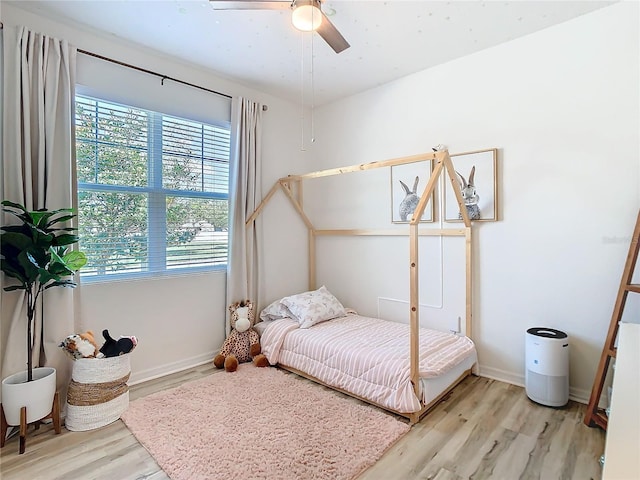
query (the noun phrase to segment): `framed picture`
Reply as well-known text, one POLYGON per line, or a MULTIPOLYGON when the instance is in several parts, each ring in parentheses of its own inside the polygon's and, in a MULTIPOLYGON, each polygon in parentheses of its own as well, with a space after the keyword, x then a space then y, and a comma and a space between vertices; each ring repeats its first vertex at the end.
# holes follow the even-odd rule
MULTIPOLYGON (((409 223, 422 193, 426 186, 431 174, 433 166, 432 160, 426 160, 418 162, 391 166, 391 191, 392 223, 409 223)), ((425 208, 420 222, 433 222, 435 209, 434 206, 434 197, 433 193, 425 208)))
MULTIPOLYGON (((451 154, 451 159, 457 174, 457 179, 461 188, 463 197, 471 221, 496 221, 498 216, 497 175, 497 148, 491 149, 474 151, 457 154, 451 154)), ((462 219, 453 189, 447 177, 444 199, 444 207, 445 221, 461 223, 462 219)))

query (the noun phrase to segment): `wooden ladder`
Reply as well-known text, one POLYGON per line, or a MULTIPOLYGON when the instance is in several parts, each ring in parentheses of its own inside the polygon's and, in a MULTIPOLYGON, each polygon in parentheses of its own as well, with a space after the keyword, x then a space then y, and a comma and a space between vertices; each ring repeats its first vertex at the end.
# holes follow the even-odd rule
POLYGON ((629 292, 640 293, 640 284, 631 284, 640 248, 640 212, 639 212, 622 276, 606 339, 601 356, 584 420, 585 424, 591 427, 598 426, 605 430, 607 429, 607 417, 602 409, 597 408, 599 403, 611 359, 616 357, 616 349, 615 344, 619 327, 627 297, 629 292))

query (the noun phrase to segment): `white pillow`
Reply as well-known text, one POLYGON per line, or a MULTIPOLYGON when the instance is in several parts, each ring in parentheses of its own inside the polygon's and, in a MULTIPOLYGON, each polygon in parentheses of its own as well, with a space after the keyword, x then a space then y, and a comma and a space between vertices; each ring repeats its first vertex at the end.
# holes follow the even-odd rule
POLYGON ((263 321, 268 321, 275 320, 283 318, 294 318, 293 316, 286 306, 282 304, 280 300, 276 300, 264 309, 262 311, 260 314, 260 319, 263 321))
POLYGON ((308 328, 318 323, 345 315, 346 311, 342 304, 323 286, 317 290, 305 292, 300 294, 285 297, 279 302, 287 307, 289 311, 299 323, 301 328, 308 328))

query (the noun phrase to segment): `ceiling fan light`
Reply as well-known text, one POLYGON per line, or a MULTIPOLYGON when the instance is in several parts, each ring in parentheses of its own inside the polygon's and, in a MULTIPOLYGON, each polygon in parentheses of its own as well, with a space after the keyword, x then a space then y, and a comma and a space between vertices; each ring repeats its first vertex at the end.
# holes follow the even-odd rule
POLYGON ((312 4, 305 4, 296 6, 292 13, 292 23, 295 28, 302 31, 314 31, 318 29, 322 22, 322 14, 319 8, 315 4, 311 3, 312 4))

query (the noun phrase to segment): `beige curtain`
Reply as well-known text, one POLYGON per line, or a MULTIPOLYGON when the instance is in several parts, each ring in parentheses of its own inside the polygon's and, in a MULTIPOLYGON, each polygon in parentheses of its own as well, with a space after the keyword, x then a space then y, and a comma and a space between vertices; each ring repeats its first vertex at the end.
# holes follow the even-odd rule
MULTIPOLYGON (((2 149, 2 191, 4 199, 23 204, 30 210, 41 208, 51 209, 76 207, 76 186, 74 140, 73 133, 76 49, 64 41, 29 31, 24 27, 5 26, 3 30, 2 149)), ((59 390, 64 393, 70 377, 71 363, 57 345, 65 337, 74 332, 75 320, 74 313, 73 290, 65 288, 53 288, 46 291, 44 298, 44 323, 38 308, 34 352, 34 364, 56 367, 59 390)), ((0 358, 3 377, 26 369, 26 308, 22 291, 7 292, 1 291, 2 298, 1 353, 0 358)), ((2 287, 11 284, 10 279, 2 278, 2 287)), ((13 222, 6 214, 2 221, 13 222)))
MULTIPOLYGON (((246 219, 251 215, 262 199, 261 179, 262 131, 262 118, 263 112, 261 104, 239 97, 232 100, 232 128, 233 134, 232 155, 230 169, 230 220, 229 255, 227 277, 227 304, 244 299, 250 299, 257 306, 262 304, 259 288, 259 250, 262 232, 260 217, 250 228, 245 228, 246 219)), ((229 325, 227 321, 226 329, 229 334, 229 325)))

